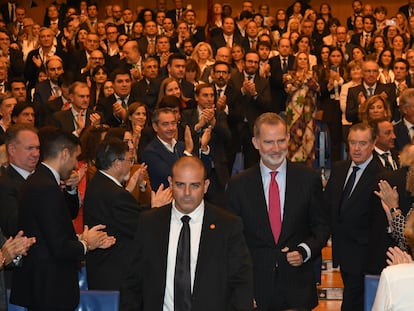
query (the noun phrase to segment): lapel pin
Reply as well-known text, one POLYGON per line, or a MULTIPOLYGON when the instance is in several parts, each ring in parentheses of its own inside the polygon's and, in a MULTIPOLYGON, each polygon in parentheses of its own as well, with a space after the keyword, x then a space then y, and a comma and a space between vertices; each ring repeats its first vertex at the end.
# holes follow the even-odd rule
POLYGON ((216 228, 215 224, 210 224, 210 229, 213 230, 216 228))

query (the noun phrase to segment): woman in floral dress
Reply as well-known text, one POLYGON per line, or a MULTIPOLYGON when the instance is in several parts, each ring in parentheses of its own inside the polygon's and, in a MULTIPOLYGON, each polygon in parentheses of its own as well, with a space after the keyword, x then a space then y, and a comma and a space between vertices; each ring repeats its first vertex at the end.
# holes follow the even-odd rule
POLYGON ((288 95, 286 106, 286 120, 290 137, 288 152, 288 157, 291 161, 311 163, 315 156, 314 151, 315 133, 315 123, 314 119, 316 112, 316 102, 317 94, 319 90, 319 86, 317 81, 310 70, 308 53, 300 52, 296 57, 294 67, 294 71, 287 73, 284 77, 284 81, 285 89, 288 95))

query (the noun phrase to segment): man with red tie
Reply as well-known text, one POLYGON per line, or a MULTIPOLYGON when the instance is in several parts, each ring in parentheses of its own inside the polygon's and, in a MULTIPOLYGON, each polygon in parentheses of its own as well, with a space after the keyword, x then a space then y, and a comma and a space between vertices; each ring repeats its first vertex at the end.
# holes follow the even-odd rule
POLYGON ((322 187, 320 178, 316 173, 304 166, 286 160, 289 136, 285 122, 276 113, 264 113, 255 121, 253 143, 260 154, 260 163, 237 175, 228 185, 228 208, 243 219, 245 236, 253 261, 255 302, 259 311, 288 310, 310 310, 318 304, 314 271, 314 258, 318 256, 329 235, 328 215, 322 208, 322 187))

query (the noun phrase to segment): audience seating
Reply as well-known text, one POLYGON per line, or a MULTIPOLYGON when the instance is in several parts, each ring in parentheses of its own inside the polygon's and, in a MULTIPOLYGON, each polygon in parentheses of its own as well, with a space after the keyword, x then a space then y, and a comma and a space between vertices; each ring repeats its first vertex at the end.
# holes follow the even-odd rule
POLYGON ((374 302, 378 285, 380 276, 376 275, 367 275, 366 274, 365 279, 364 308, 364 310, 371 310, 374 302))

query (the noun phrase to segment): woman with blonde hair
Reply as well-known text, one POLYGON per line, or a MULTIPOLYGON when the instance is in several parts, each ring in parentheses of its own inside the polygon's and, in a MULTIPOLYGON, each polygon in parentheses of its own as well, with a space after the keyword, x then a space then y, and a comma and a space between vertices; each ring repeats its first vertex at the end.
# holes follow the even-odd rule
POLYGON ((212 47, 208 43, 204 42, 199 42, 194 48, 193 52, 192 53, 191 58, 196 61, 200 69, 200 76, 203 76, 207 67, 208 67, 215 63, 214 59, 212 47))
POLYGON ((360 121, 369 123, 375 119, 386 118, 390 120, 392 116, 390 106, 387 100, 380 95, 374 95, 369 98, 359 105, 359 117, 360 121))

